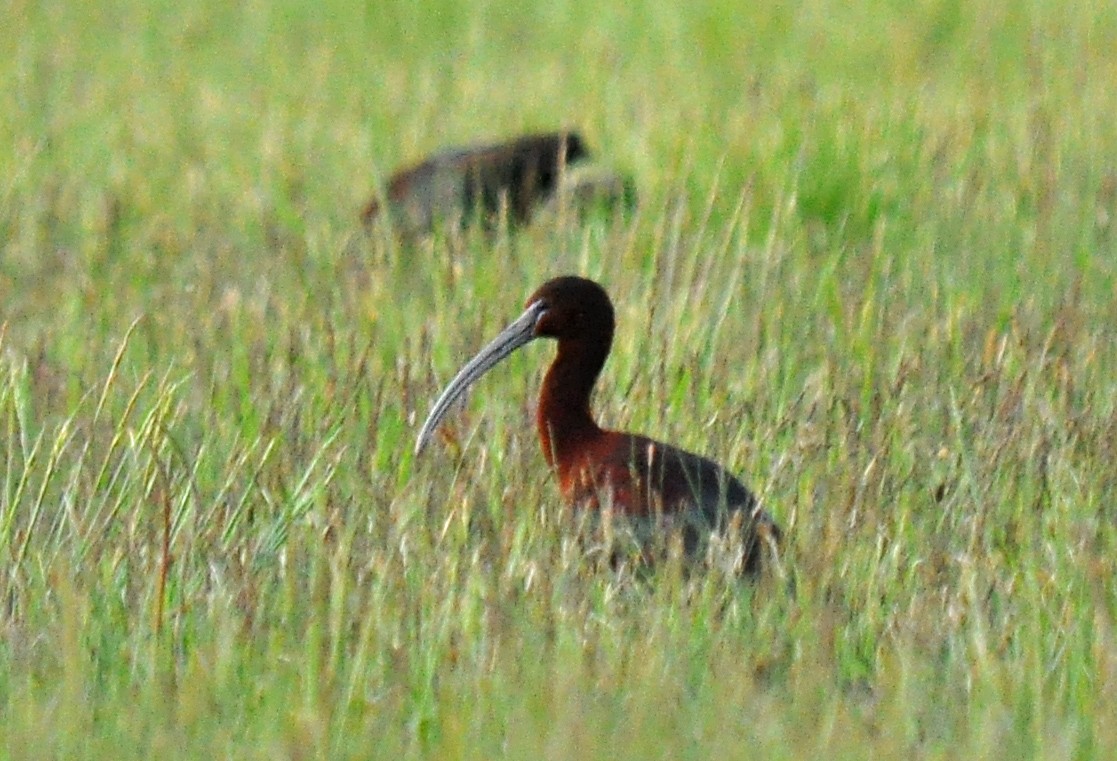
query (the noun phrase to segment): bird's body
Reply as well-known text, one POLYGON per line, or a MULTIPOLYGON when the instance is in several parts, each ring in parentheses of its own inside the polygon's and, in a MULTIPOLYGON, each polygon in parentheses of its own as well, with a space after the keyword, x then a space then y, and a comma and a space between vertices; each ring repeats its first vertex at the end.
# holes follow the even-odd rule
POLYGON ((631 178, 607 167, 585 165, 570 168, 561 179, 559 184, 540 209, 540 216, 556 217, 564 213, 580 218, 590 217, 595 214, 612 214, 630 212, 636 207, 638 194, 631 178))
POLYGON ((529 220, 535 207, 554 193, 566 165, 588 156, 583 140, 575 131, 528 135, 497 144, 449 149, 435 154, 419 163, 396 172, 389 180, 386 190, 386 203, 375 197, 365 207, 362 216, 366 224, 371 224, 387 209, 393 225, 404 234, 413 236, 431 233, 441 225, 465 224, 478 217, 486 224, 491 224, 505 209, 510 223, 523 224, 529 220))
POLYGON ((598 426, 589 409, 591 391, 611 348, 614 328, 614 309, 605 291, 592 281, 576 277, 562 277, 546 282, 528 301, 526 311, 461 370, 436 403, 420 435, 417 447, 421 449, 452 403, 483 373, 524 343, 541 336, 558 340, 558 352, 544 379, 536 421, 545 460, 557 473, 561 494, 568 503, 584 509, 610 509, 615 513, 642 521, 653 519, 681 530, 687 551, 693 554, 711 533, 723 533, 733 524, 741 533, 740 565, 750 574, 760 569, 763 539, 777 540, 780 531, 744 485, 714 461, 641 435, 607 430, 598 426))

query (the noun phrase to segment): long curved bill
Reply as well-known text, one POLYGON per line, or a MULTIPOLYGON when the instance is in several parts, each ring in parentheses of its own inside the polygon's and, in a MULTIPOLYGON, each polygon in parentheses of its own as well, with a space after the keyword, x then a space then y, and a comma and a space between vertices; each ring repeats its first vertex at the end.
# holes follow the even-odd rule
POLYGON ((506 328, 468 362, 445 388, 432 408, 418 435, 415 450, 416 454, 420 453, 451 407, 468 389, 471 385, 489 370, 516 350, 535 338, 534 330, 539 317, 546 308, 544 302, 538 301, 528 306, 524 313, 506 328))

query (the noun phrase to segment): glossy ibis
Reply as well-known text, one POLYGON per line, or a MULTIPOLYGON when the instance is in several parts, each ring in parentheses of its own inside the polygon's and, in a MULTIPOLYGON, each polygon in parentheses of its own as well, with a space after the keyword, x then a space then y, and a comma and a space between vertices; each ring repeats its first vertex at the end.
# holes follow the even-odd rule
POLYGON ((590 393, 610 351, 614 330, 614 308, 605 290, 594 281, 569 275, 546 282, 527 301, 525 311, 465 365, 439 396, 417 438, 416 452, 420 452, 453 404, 478 378, 518 348, 539 337, 558 340, 557 355, 546 373, 537 410, 537 430, 546 462, 557 472, 561 493, 569 504, 590 509, 606 507, 641 524, 681 530, 687 555, 694 558, 712 534, 725 537, 739 530, 738 567, 751 574, 760 570, 765 549, 778 543, 779 529, 761 508, 755 496, 723 467, 708 459, 640 435, 601 429, 590 411, 590 393))
POLYGON ((361 218, 369 225, 386 209, 395 228, 405 236, 418 236, 432 232, 441 224, 467 224, 478 218, 490 226, 505 207, 511 224, 523 224, 529 221, 534 207, 554 193, 566 165, 588 157, 588 150, 577 131, 525 135, 502 143, 446 149, 417 164, 396 172, 388 181, 385 204, 375 196, 365 207, 361 218))

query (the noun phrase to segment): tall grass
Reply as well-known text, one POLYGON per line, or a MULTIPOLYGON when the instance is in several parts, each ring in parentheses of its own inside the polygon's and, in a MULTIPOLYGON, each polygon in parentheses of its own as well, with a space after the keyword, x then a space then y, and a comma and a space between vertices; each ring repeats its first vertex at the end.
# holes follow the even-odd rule
POLYGON ((490 2, 198 4, 119 1, 94 4, 8 3, 0 50, 0 191, 0 756, 11 758, 618 758, 1109 757, 1117 745, 1115 458, 1117 454, 1117 173, 1116 10, 1107 3, 809 2, 779 5, 554 2, 535 7, 490 2), (714 456, 756 488, 788 536, 780 572, 756 585, 667 566, 647 579, 599 568, 584 552, 535 443, 530 412, 551 348, 533 345, 489 376, 422 459, 410 453, 417 426, 443 381, 548 277, 571 271, 601 280, 617 302, 618 335, 595 402, 600 419, 714 456), (579 126, 601 160, 634 175, 642 200, 631 216, 404 247, 356 228, 361 201, 397 165, 436 147, 560 125, 579 126))

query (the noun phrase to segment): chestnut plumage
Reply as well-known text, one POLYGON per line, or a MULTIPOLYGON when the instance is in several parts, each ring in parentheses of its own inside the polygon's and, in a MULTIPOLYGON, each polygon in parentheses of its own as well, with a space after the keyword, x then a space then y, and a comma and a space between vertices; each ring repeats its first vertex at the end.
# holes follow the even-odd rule
POLYGON ((545 282, 528 300, 525 311, 461 369, 436 401, 417 438, 416 451, 421 451, 453 404, 478 378, 518 348, 537 338, 557 339, 557 354, 545 376, 537 411, 537 429, 545 460, 556 471, 562 496, 569 504, 588 509, 607 507, 633 520, 652 521, 681 530, 688 555, 697 555, 711 534, 740 531, 740 567, 749 574, 760 571, 766 547, 775 547, 780 531, 752 494, 740 481, 712 460, 644 436, 601 429, 590 411, 590 394, 611 348, 615 325, 613 305, 603 288, 594 281, 570 275, 545 282))
POLYGON ((369 225, 387 211, 393 225, 406 236, 428 234, 443 224, 467 224, 477 219, 490 226, 504 208, 511 224, 523 224, 529 221, 535 207, 554 193, 566 165, 588 157, 588 150, 577 131, 527 135, 495 144, 448 149, 437 153, 419 163, 396 172, 389 180, 384 198, 373 197, 363 210, 362 219, 369 225))

